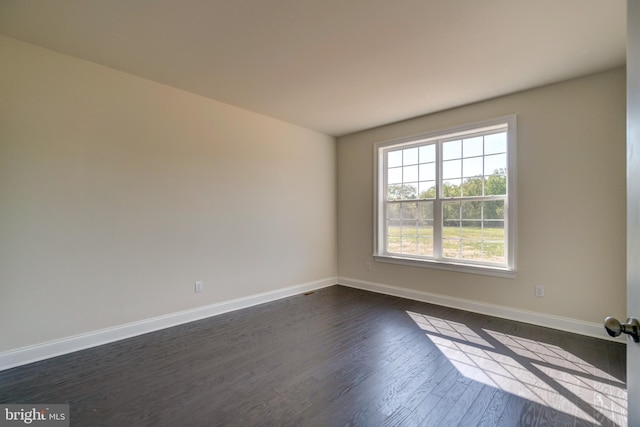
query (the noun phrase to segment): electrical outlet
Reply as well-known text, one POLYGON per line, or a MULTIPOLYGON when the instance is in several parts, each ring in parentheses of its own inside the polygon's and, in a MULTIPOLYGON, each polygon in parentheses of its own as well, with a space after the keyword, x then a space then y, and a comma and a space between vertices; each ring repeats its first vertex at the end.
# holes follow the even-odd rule
POLYGON ((195 284, 195 292, 198 293, 203 291, 203 282, 201 281, 196 281, 195 284))
POLYGON ((365 265, 366 271, 371 271, 372 269, 372 263, 370 262, 366 262, 365 265))
POLYGON ((544 297, 544 286, 542 285, 536 285, 535 288, 535 295, 538 297, 544 297))

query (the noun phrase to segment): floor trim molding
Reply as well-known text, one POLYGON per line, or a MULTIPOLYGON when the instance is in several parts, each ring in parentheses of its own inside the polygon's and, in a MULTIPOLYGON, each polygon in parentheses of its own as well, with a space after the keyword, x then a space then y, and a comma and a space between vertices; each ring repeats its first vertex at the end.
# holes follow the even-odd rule
POLYGON ((337 281, 337 277, 330 277, 324 279, 227 301, 147 319, 113 327, 51 341, 15 349, 0 353, 0 371, 38 361, 120 340, 225 313, 292 296, 305 292, 335 285, 337 281))
POLYGON ((429 303, 478 313, 560 330, 601 339, 624 343, 628 342, 625 337, 611 338, 605 332, 602 324, 591 323, 579 320, 502 306, 421 291, 343 277, 338 277, 338 284, 355 288, 429 303))
POLYGON ((73 352, 198 320, 225 313, 292 296, 305 292, 319 289, 337 284, 350 287, 434 304, 537 325, 616 342, 627 343, 625 337, 612 338, 605 334, 602 325, 573 319, 453 297, 389 285, 342 277, 330 277, 324 279, 218 303, 104 329, 20 348, 0 353, 0 371, 73 352))

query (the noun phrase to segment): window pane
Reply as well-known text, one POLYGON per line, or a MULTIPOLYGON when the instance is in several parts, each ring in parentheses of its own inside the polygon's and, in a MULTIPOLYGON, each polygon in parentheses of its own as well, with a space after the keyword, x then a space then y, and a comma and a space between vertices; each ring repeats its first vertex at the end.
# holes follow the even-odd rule
POLYGON ((389 252, 400 253, 401 249, 401 231, 402 229, 400 220, 391 220, 387 222, 387 246, 386 250, 389 252))
POLYGON ((406 220, 408 219, 412 220, 416 220, 417 218, 417 203, 413 202, 411 203, 402 203, 402 218, 406 220))
POLYGON ((458 238, 460 237, 460 225, 461 221, 459 220, 445 220, 444 223, 443 235, 445 238, 449 238, 453 237, 458 238))
POLYGON ((505 132, 489 135, 484 136, 485 148, 485 155, 499 153, 505 153, 507 145, 507 133, 505 132))
POLYGON ((485 201, 483 211, 484 215, 484 219, 495 219, 504 220, 504 200, 496 200, 494 201, 485 201))
POLYGON ((506 154, 496 154, 498 155, 484 156, 484 167, 485 173, 492 173, 490 174, 499 173, 505 173, 506 171, 507 163, 506 154))
POLYGON ((465 201, 467 202, 462 202, 461 206, 462 214, 462 219, 469 219, 482 220, 482 201, 465 201))
POLYGON ((387 235, 390 236, 401 236, 402 224, 401 220, 388 220, 387 223, 387 235))
POLYGON ((397 236, 388 236, 387 241, 387 252, 392 253, 401 253, 401 237, 397 236))
POLYGON ((418 255, 427 256, 433 256, 433 238, 431 237, 418 237, 417 241, 418 243, 418 255))
POLYGON ((469 177, 480 176, 484 175, 483 170, 483 157, 476 157, 474 158, 464 159, 462 164, 463 170, 463 177, 469 177))
POLYGON ((484 221, 483 225, 484 229, 483 236, 485 241, 490 242, 499 242, 504 243, 505 238, 504 227, 504 221, 484 221))
POLYGON ((408 254, 417 255, 417 240, 416 236, 411 238, 403 238, 402 241, 402 250, 401 250, 403 254, 408 254))
POLYGON ((443 239, 443 256, 449 258, 458 258, 460 250, 460 240, 456 239, 443 239))
POLYGON ((463 221, 460 233, 462 239, 469 239, 481 241, 483 236, 482 233, 482 225, 481 221, 463 221))
POLYGON ((445 222, 443 229, 443 252, 445 256, 450 257, 456 257, 460 249, 460 236, 461 230, 458 223, 449 222, 445 222))
POLYGON ((443 162, 442 177, 444 179, 458 178, 461 177, 461 160, 452 160, 443 162))
POLYGON ((419 237, 432 237, 433 235, 433 221, 419 221, 418 223, 418 227, 417 232, 419 237))
POLYGON ((402 166, 402 153, 401 149, 396 151, 391 151, 387 153, 387 167, 390 168, 395 167, 402 166))
POLYGON ((417 251, 418 255, 429 256, 433 256, 433 229, 434 225, 433 220, 433 202, 419 202, 418 207, 419 215, 418 213, 419 220, 417 223, 417 251))
POLYGON ((418 181, 418 168, 417 164, 412 166, 407 166, 403 167, 403 182, 414 182, 418 181))
POLYGON ((391 201, 396 200, 400 200, 415 199, 417 196, 417 183, 412 184, 397 184, 389 185, 387 189, 387 199, 391 201))
POLYGON ((467 157, 480 156, 483 154, 483 136, 476 137, 463 140, 463 157, 467 157))
POLYGON ((434 144, 429 144, 431 145, 427 145, 419 147, 419 162, 421 163, 434 162, 436 159, 436 145, 434 144))
POLYGON ((407 193, 407 199, 413 199, 417 198, 418 190, 418 183, 411 183, 409 184, 404 184, 405 190, 407 193))
POLYGON ((482 196, 483 188, 483 177, 477 177, 475 178, 468 178, 463 182, 461 190, 462 190, 462 196, 468 197, 471 196, 482 196))
POLYGON ((447 221, 448 220, 457 220, 461 218, 461 214, 460 210, 461 206, 460 202, 442 202, 443 214, 443 220, 447 221))
POLYGON ((484 159, 484 168, 485 174, 506 174, 506 170, 507 163, 506 154, 495 154, 497 155, 485 156, 484 159))
POLYGON ((453 141, 446 142, 442 144, 443 156, 443 160, 447 160, 459 158, 461 157, 461 140, 457 140, 453 141))
POLYGON ((403 150, 403 166, 417 164, 418 162, 418 147, 413 147, 415 148, 411 148, 403 150))
POLYGON ((388 179, 388 184, 397 184, 402 183, 402 168, 398 167, 399 168, 391 168, 388 170, 387 181, 388 179))
POLYGON ((428 163, 426 164, 421 164, 419 167, 419 177, 420 181, 432 181, 436 179, 436 170, 435 163, 428 163))
POLYGON ((488 261, 495 262, 499 262, 503 263, 505 260, 504 251, 504 247, 505 249, 504 243, 487 243, 485 242, 483 246, 484 252, 484 259, 488 261))
POLYGON ((454 179, 452 180, 447 180, 443 182, 442 191, 443 197, 459 197, 462 195, 461 190, 461 179, 454 179))
POLYGON ((413 220, 403 220, 402 223, 402 235, 403 239, 413 237, 414 239, 417 235, 417 221, 413 220))
POLYGON ((483 260, 483 249, 481 241, 471 240, 461 240, 461 258, 479 260, 483 260))
POLYGON ((485 195, 507 195, 507 178, 505 175, 495 174, 486 177, 485 182, 485 195))
POLYGON ((400 204, 396 203, 389 203, 391 204, 387 204, 387 218, 390 219, 396 219, 401 218, 401 213, 400 204))
POLYGON ((420 182, 419 185, 419 193, 418 197, 421 198, 435 198, 436 196, 436 192, 435 181, 428 181, 424 182, 420 182))
POLYGON ((433 220, 433 202, 418 202, 418 219, 421 221, 428 221, 433 220))

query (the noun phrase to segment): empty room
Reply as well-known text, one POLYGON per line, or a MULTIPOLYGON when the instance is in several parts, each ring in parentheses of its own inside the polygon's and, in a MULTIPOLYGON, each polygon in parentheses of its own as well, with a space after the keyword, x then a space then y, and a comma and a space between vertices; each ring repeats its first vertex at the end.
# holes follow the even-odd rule
POLYGON ((0 0, 0 426, 640 426, 640 375, 627 363, 640 357, 640 79, 640 2, 619 0, 461 0, 457 1, 145 0, 0 0))

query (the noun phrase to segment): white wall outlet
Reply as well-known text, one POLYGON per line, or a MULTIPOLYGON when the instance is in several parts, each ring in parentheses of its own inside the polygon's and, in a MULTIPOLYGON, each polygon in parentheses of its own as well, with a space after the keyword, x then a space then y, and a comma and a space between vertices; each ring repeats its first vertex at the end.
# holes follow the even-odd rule
POLYGON ((203 291, 203 282, 201 281, 196 281, 195 284, 195 292, 198 293, 203 291))
POLYGON ((542 285, 536 285, 535 288, 535 295, 538 297, 544 297, 544 286, 542 285))
POLYGON ((371 271, 372 269, 372 264, 371 262, 367 262, 366 261, 365 266, 366 271, 371 271))

